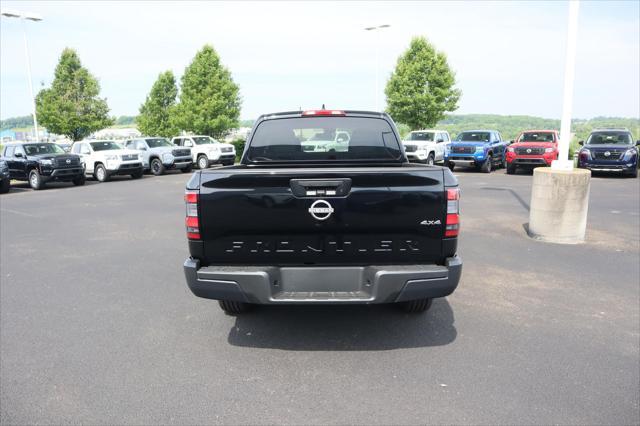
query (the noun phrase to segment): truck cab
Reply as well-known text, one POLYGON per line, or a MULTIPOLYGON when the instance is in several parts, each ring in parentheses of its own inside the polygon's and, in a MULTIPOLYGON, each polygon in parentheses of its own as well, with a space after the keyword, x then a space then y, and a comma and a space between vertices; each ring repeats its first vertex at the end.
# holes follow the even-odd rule
POLYGON ((172 144, 178 146, 191 149, 192 161, 201 169, 207 169, 210 165, 218 163, 225 166, 234 164, 236 155, 235 148, 233 145, 220 142, 206 135, 196 135, 192 136, 180 136, 172 138, 172 144))
POLYGON ((558 159, 558 149, 559 135, 557 130, 527 130, 520 133, 513 143, 508 146, 507 151, 507 174, 515 174, 518 167, 527 168, 533 168, 539 166, 550 166, 553 160, 558 159))
POLYGON ((449 147, 445 156, 445 165, 453 171, 455 166, 462 166, 473 167, 477 170, 486 173, 490 173, 494 168, 501 167, 506 167, 507 162, 506 155, 507 142, 503 140, 500 132, 493 130, 472 130, 459 133, 449 147))
POLYGON ((134 179, 140 179, 143 175, 143 167, 142 160, 138 151, 126 149, 121 145, 114 141, 108 140, 90 140, 77 142, 72 145, 71 152, 80 156, 81 160, 84 164, 86 174, 91 174, 98 182, 107 182, 112 176, 119 175, 129 175, 134 179))
POLYGON ((637 146, 640 145, 640 140, 634 142, 631 132, 625 128, 604 128, 593 130, 586 141, 580 141, 579 144, 583 146, 578 153, 578 168, 590 169, 594 172, 606 172, 622 174, 627 176, 634 177, 638 177, 638 160, 639 156, 637 146))
POLYGON ((414 161, 424 163, 431 165, 444 161, 445 155, 451 141, 448 131, 438 130, 417 130, 409 133, 403 141, 405 153, 409 161, 414 161))
POLYGON ((2 156, 8 168, 11 179, 28 181, 32 189, 37 190, 42 189, 47 182, 54 181, 71 182, 75 185, 84 185, 85 181, 83 166, 78 155, 69 154, 54 143, 40 142, 42 143, 12 143, 5 145, 2 156))
POLYGON ((192 171, 193 166, 191 152, 191 148, 178 148, 165 138, 159 137, 144 137, 124 141, 125 148, 137 151, 140 153, 145 171, 150 171, 156 176, 164 174, 166 170, 177 169, 184 173, 188 173, 192 171))

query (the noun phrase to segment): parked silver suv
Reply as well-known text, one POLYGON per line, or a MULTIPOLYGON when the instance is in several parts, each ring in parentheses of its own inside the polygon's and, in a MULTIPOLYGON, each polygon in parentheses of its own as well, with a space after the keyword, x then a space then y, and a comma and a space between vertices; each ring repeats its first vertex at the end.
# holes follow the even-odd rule
POLYGON ((193 167, 190 148, 182 147, 178 148, 171 144, 166 138, 158 137, 145 137, 143 138, 138 138, 125 141, 125 148, 139 151, 142 159, 145 171, 150 171, 155 175, 163 175, 167 169, 178 169, 185 173, 191 172, 193 167))

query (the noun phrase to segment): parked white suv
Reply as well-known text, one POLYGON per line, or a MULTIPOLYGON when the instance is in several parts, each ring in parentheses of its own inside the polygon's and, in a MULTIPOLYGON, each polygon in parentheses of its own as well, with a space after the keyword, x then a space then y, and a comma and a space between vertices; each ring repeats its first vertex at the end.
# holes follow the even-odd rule
POLYGON ((178 169, 185 173, 191 173, 193 165, 190 148, 179 148, 170 143, 168 139, 160 137, 145 137, 127 140, 124 143, 125 148, 139 151, 142 159, 145 171, 150 171, 156 176, 164 174, 166 170, 173 169, 178 169))
POLYGON ((405 153, 409 161, 416 161, 432 165, 437 162, 444 162, 445 151, 451 142, 449 132, 442 130, 417 130, 409 133, 403 142, 405 153))
POLYGON ((85 174, 91 174, 97 180, 101 182, 108 181, 111 176, 116 175, 129 175, 135 179, 143 177, 143 166, 141 157, 139 152, 123 148, 120 144, 109 140, 101 140, 99 141, 85 141, 75 142, 71 148, 71 152, 80 156, 81 160, 85 167, 85 174))
POLYGON ((193 163, 197 165, 201 169, 208 168, 210 164, 219 163, 223 165, 230 165, 234 164, 236 155, 235 148, 232 144, 222 143, 208 136, 197 135, 195 136, 180 136, 172 138, 172 144, 192 149, 191 150, 193 163))

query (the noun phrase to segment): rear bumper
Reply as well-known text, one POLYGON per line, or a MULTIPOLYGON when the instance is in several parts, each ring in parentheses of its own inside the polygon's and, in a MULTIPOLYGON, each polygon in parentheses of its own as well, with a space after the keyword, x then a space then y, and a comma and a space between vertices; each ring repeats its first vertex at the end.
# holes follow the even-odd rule
POLYGON ((353 303, 359 304, 400 302, 425 298, 445 297, 454 291, 460 279, 462 270, 462 260, 457 255, 446 260, 445 265, 398 265, 343 267, 265 267, 223 266, 200 267, 199 260, 188 258, 183 265, 188 286, 196 296, 211 299, 228 300, 261 304, 306 304, 321 303, 330 304, 353 303))

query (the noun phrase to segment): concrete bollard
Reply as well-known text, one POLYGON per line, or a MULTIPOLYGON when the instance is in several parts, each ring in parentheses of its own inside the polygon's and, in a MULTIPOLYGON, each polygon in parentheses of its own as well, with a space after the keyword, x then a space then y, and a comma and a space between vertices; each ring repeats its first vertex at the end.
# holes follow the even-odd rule
POLYGON ((534 170, 528 230, 530 237, 547 242, 567 244, 576 244, 584 241, 586 228, 590 183, 591 172, 585 169, 563 170, 554 170, 550 168, 538 168, 534 170))

